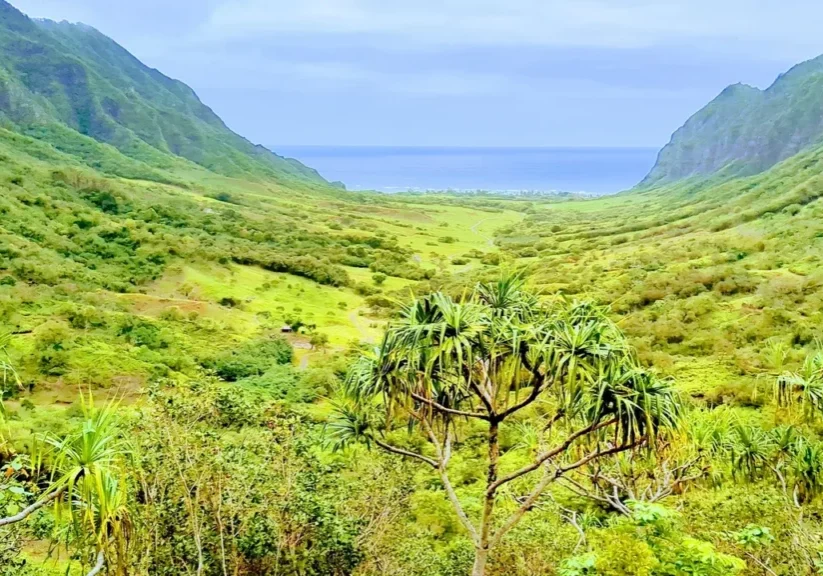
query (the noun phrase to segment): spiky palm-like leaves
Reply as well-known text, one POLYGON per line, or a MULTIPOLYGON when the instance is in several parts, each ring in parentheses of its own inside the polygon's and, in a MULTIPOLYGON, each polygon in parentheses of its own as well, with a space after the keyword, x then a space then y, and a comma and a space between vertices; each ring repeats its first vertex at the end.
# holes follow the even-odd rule
POLYGON ((111 557, 121 557, 130 538, 132 527, 125 482, 122 472, 129 455, 129 450, 118 429, 118 418, 116 414, 116 403, 100 409, 94 407, 93 398, 83 399, 84 419, 78 429, 61 440, 51 440, 55 455, 51 491, 61 491, 64 496, 57 500, 56 511, 59 519, 65 517, 72 526, 77 537, 84 539, 91 538, 95 550, 110 550, 111 557))
POLYGON ((728 445, 733 475, 742 476, 750 480, 754 480, 760 478, 766 470, 773 450, 773 439, 768 433, 757 427, 736 424, 733 428, 733 433, 728 445))
POLYGON ((792 476, 794 487, 794 498, 796 503, 810 499, 823 493, 823 446, 819 443, 812 443, 801 439, 795 446, 793 457, 789 463, 789 470, 792 476))
POLYGON ((670 385, 638 366, 621 333, 600 309, 585 303, 558 302, 551 305, 541 305, 533 295, 523 291, 521 282, 508 279, 495 284, 479 286, 472 296, 458 301, 439 293, 416 300, 404 308, 398 321, 388 329, 379 348, 355 362, 347 381, 347 393, 360 401, 381 396, 388 411, 429 407, 441 420, 485 413, 491 417, 503 415, 536 393, 552 397, 552 403, 569 416, 595 423, 607 418, 616 418, 620 438, 625 441, 640 439, 660 427, 673 426, 678 417, 677 404, 670 385))
POLYGON ((677 426, 680 406, 670 384, 641 367, 621 332, 608 318, 604 310, 590 304, 560 300, 546 304, 524 289, 522 279, 506 278, 496 283, 479 285, 473 293, 457 300, 439 292, 413 301, 403 309, 398 320, 388 327, 380 346, 354 363, 345 384, 348 399, 338 406, 336 420, 329 425, 336 446, 360 437, 396 454, 421 460, 437 470, 451 501, 476 546, 475 574, 482 574, 488 553, 534 504, 550 483, 599 459, 644 446, 652 449, 657 432, 677 426), (449 482, 447 468, 461 422, 470 418, 487 422, 488 469, 483 511, 479 527, 467 516, 449 482), (531 408, 538 404, 545 421, 528 429, 543 430, 541 442, 555 446, 538 452, 533 463, 501 476, 499 426, 516 417, 522 430, 525 416, 539 419, 531 408), (497 490, 541 470, 543 476, 523 499, 523 505, 502 524, 493 520, 497 490), (392 445, 386 438, 401 424, 420 432, 431 448, 427 455, 392 445))
POLYGON ((125 470, 129 460, 129 450, 118 427, 115 403, 99 409, 94 406, 93 398, 82 398, 84 417, 78 429, 61 439, 48 439, 47 443, 51 446, 52 473, 49 487, 40 499, 15 517, 0 520, 0 524, 22 521, 44 505, 53 502, 58 523, 64 520, 73 533, 72 541, 124 573, 127 559, 127 547, 132 535, 132 524, 125 470))
POLYGON ((799 404, 803 407, 807 417, 811 419, 823 410, 823 351, 819 350, 806 358, 800 370, 795 372, 785 372, 779 375, 775 382, 775 396, 779 404, 784 407, 799 404))

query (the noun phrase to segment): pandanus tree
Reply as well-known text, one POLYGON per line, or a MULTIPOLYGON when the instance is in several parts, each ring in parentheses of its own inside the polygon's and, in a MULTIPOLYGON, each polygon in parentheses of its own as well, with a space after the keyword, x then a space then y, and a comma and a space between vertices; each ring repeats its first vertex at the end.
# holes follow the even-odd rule
POLYGON ((780 406, 789 407, 798 404, 802 406, 807 417, 812 419, 823 410, 823 352, 820 341, 818 342, 816 351, 806 357, 799 371, 785 371, 777 376, 775 383, 775 396, 780 406))
POLYGON ((47 439, 47 445, 50 449, 47 454, 40 453, 34 460, 40 462, 51 459, 51 471, 46 488, 35 502, 15 515, 0 519, 0 527, 21 522, 45 506, 53 505, 56 519, 71 530, 73 543, 93 558, 88 576, 99 574, 107 564, 119 574, 126 574, 128 547, 132 531, 130 504, 123 472, 128 460, 128 449, 118 428, 116 405, 112 404, 100 409, 96 408, 90 396, 83 402, 84 418, 77 429, 62 439, 47 439))
POLYGON ((331 430, 339 446, 358 439, 399 456, 417 460, 434 470, 475 548, 474 576, 484 575, 490 553, 536 504, 551 485, 564 481, 599 460, 635 450, 654 449, 660 431, 677 427, 680 406, 669 384, 641 367, 623 335, 602 309, 588 303, 557 301, 543 302, 527 291, 519 278, 507 278, 495 283, 478 285, 471 295, 455 299, 439 292, 417 299, 404 307, 398 320, 389 325, 379 347, 354 363, 346 383, 347 401, 341 402, 331 430), (454 451, 464 447, 459 438, 470 429, 470 421, 482 422, 485 466, 481 509, 474 515, 466 511, 449 477, 449 463, 454 451), (521 450, 501 451, 501 433, 527 429, 533 441, 526 457, 521 450), (421 441, 416 442, 392 442, 402 428, 421 441))

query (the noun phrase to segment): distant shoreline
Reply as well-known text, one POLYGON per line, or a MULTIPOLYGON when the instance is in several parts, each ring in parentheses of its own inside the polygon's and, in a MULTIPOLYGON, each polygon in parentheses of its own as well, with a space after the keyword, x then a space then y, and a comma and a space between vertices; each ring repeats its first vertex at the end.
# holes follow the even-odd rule
POLYGON ((434 192, 486 193, 517 195, 546 195, 567 194, 596 196, 616 193, 632 188, 646 176, 653 166, 658 152, 657 148, 561 147, 372 146, 298 145, 294 146, 269 146, 271 150, 280 155, 296 159, 316 169, 329 181, 341 181, 351 190, 373 190, 387 193, 434 192))

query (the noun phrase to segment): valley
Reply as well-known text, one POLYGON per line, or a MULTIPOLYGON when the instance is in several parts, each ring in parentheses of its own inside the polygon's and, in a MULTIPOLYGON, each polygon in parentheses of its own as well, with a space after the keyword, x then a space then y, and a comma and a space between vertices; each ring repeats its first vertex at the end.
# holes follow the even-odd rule
POLYGON ((647 179, 634 188, 612 196, 354 192, 231 131, 187 86, 141 63, 117 43, 88 26, 33 20, 0 1, 0 576, 96 575, 307 576, 787 576, 819 574, 823 560, 823 152, 814 123, 803 123, 819 94, 819 59, 797 66, 766 92, 731 87, 674 135, 647 179), (767 151, 740 150, 745 138, 768 140, 767 151))

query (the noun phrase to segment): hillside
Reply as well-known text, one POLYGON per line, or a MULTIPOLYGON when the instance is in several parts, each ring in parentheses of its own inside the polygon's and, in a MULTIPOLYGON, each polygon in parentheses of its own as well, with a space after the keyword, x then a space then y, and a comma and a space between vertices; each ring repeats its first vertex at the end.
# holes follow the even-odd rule
MULTIPOLYGON (((131 574, 137 576, 716 576, 820 576, 823 540, 823 146, 810 144, 802 152, 744 177, 731 168, 710 178, 680 179, 610 197, 497 197, 489 195, 350 193, 327 184, 309 169, 261 150, 231 132, 187 87, 141 64, 109 39, 82 25, 33 22, 0 0, 0 282, 0 576, 131 574)), ((761 92, 739 86, 724 93, 724 116, 759 106, 761 92)), ((802 98, 784 111, 793 127, 777 139, 806 130, 796 115, 808 103, 802 98)), ((816 75, 810 62, 780 79, 787 86, 816 75)))
POLYGON ((819 266, 823 258, 823 205, 823 148, 817 147, 791 158, 758 175, 712 183, 686 181, 646 191, 640 191, 592 201, 538 206, 517 229, 504 230, 498 243, 506 254, 529 266, 533 281, 547 293, 559 291, 576 297, 593 298, 612 309, 647 361, 677 378, 683 388, 712 402, 748 404, 754 390, 760 390, 758 404, 769 398, 769 383, 761 378, 769 369, 767 350, 774 341, 789 345, 794 360, 801 360, 821 335, 823 284, 819 266))
POLYGON ((823 138, 823 56, 797 65, 779 77, 766 91, 742 84, 729 85, 719 96, 689 119, 672 137, 671 141, 661 150, 656 164, 640 186, 650 187, 692 177, 704 177, 719 173, 722 177, 743 176, 757 174, 798 153, 820 143, 823 138))
POLYGON ((95 164, 81 135, 112 146, 132 161, 128 167, 104 167, 109 172, 129 177, 141 171, 148 175, 158 168, 185 169, 184 159, 217 173, 237 177, 266 179, 283 183, 293 180, 322 185, 326 182, 313 170, 292 159, 286 159, 250 142, 231 131, 213 111, 201 102, 191 88, 144 65, 115 42, 89 26, 44 20, 32 21, 5 1, 0 0, 0 119, 19 131, 52 144, 61 151, 84 158, 89 164, 95 164))

